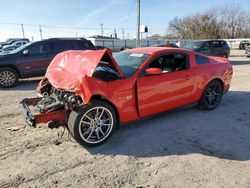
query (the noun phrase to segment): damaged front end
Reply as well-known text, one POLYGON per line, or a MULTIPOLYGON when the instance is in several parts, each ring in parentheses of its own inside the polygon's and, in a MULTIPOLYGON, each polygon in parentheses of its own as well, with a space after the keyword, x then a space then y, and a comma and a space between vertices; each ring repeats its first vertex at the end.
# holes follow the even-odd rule
POLYGON ((100 90, 101 85, 105 85, 105 81, 115 80, 123 78, 121 71, 115 62, 108 50, 101 50, 95 51, 88 50, 84 51, 66 51, 59 54, 53 59, 48 68, 44 79, 39 83, 37 91, 39 98, 35 98, 25 99, 21 101, 21 105, 26 123, 33 127, 40 123, 45 123, 52 122, 62 124, 67 124, 67 120, 71 111, 79 106, 87 104, 94 90, 102 91, 100 90), (95 81, 91 78, 96 77, 95 81))
POLYGON ((72 92, 59 89, 57 89, 51 85, 46 78, 41 81, 38 87, 37 91, 40 97, 36 98, 25 98, 20 102, 26 123, 35 128, 37 124, 42 123, 46 123, 50 122, 51 123, 63 125, 67 122, 67 118, 70 111, 79 106, 82 105, 82 101, 81 97, 77 96, 72 92))

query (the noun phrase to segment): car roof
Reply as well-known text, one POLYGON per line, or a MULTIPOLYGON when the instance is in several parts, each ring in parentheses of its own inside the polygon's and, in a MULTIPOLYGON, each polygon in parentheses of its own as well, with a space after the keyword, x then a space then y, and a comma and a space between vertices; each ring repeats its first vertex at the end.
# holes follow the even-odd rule
POLYGON ((179 48, 163 47, 142 47, 144 48, 139 48, 129 49, 122 52, 128 52, 141 53, 150 54, 164 52, 170 51, 172 52, 173 50, 177 52, 192 52, 191 50, 179 48))
POLYGON ((43 41, 57 40, 88 40, 84 38, 79 38, 71 37, 73 38, 67 37, 69 38, 66 37, 64 38, 54 38, 44 39, 43 41))

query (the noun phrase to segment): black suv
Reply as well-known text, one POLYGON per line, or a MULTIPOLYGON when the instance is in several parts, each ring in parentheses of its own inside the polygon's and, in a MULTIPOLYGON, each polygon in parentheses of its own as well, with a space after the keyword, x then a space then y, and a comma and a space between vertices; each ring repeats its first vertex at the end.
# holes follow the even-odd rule
POLYGON ((222 40, 205 40, 203 41, 191 41, 186 43, 184 47, 184 48, 188 49, 201 53, 205 55, 212 56, 218 56, 228 58, 230 53, 230 49, 226 41, 222 40))
POLYGON ((52 38, 54 39, 49 39, 36 42, 30 43, 19 48, 6 55, 0 55, 0 87, 4 88, 13 87, 18 82, 19 78, 27 78, 31 77, 42 76, 45 74, 46 70, 49 65, 51 61, 58 53, 69 50, 85 50, 87 49, 92 50, 96 50, 95 46, 90 41, 83 38, 78 39, 66 38, 52 38))
POLYGON ((239 45, 239 49, 241 50, 242 48, 244 50, 246 47, 250 45, 250 41, 244 40, 245 41, 241 41, 239 45))

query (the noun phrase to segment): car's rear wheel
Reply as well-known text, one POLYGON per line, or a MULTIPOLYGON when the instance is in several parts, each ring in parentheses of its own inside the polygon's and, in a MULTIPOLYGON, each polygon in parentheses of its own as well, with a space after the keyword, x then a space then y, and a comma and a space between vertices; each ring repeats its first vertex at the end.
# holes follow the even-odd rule
POLYGON ((214 109, 220 104, 223 92, 221 83, 217 80, 214 80, 210 82, 205 89, 199 102, 199 106, 204 109, 207 110, 212 110, 214 109))
POLYGON ((100 100, 93 100, 90 104, 83 107, 80 107, 70 113, 68 123, 68 127, 71 134, 77 142, 84 146, 89 146, 91 147, 99 145, 103 143, 109 139, 117 123, 117 116, 112 106, 105 102, 100 100))
POLYGON ((6 67, 0 69, 0 87, 4 88, 8 88, 12 87, 16 85, 19 79, 19 75, 18 74, 14 69, 6 67))

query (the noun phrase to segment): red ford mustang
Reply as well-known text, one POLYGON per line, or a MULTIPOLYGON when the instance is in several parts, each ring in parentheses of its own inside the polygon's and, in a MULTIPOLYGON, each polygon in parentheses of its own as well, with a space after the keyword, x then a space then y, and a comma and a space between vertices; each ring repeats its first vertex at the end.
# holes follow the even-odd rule
POLYGON ((112 56, 108 50, 90 51, 66 51, 56 56, 48 68, 45 78, 40 83, 37 90, 42 97, 29 99, 24 99, 21 103, 26 122, 30 125, 35 127, 39 123, 49 123, 50 126, 59 125, 66 125, 73 137, 81 144, 87 146, 96 146, 106 141, 110 136, 117 124, 132 121, 186 105, 196 103, 205 110, 213 110, 218 106, 221 100, 223 93, 229 90, 231 80, 233 72, 232 67, 227 59, 218 57, 208 57, 192 51, 182 49, 170 48, 140 48, 123 51, 112 56), (33 106, 36 112, 32 112, 29 106, 33 106))

